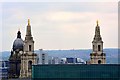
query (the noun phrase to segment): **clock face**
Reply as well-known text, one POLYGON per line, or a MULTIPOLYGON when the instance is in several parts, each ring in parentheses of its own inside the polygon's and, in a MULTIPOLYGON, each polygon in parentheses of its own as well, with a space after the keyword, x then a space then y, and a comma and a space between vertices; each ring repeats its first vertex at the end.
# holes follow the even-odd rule
POLYGON ((24 52, 22 51, 18 52, 21 54, 24 52))
POLYGON ((25 46, 25 43, 23 43, 23 46, 25 46))

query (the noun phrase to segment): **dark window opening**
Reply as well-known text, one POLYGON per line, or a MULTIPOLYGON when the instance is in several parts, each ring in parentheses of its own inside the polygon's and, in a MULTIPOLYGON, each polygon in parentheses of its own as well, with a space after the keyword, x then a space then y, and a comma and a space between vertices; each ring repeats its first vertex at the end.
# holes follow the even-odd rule
POLYGON ((31 71, 32 67, 32 61, 29 61, 28 64, 28 71, 31 71))
POLYGON ((98 60, 98 64, 101 64, 101 60, 98 60))
POLYGON ((41 54, 44 55, 46 54, 41 54))
POLYGON ((31 45, 29 45, 29 51, 31 51, 31 45))
POLYGON ((42 54, 42 58, 45 58, 45 54, 42 54))
POLYGON ((98 51, 102 50, 100 49, 100 45, 98 45, 98 51))

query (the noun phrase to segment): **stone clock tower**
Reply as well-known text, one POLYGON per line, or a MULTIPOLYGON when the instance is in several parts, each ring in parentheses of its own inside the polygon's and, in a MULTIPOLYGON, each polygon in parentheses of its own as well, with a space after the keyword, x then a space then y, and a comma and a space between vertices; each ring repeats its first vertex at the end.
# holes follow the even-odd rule
POLYGON ((24 42, 24 52, 21 56, 21 67, 20 74, 20 78, 31 78, 31 74, 32 66, 33 64, 37 64, 37 54, 34 53, 34 42, 31 32, 31 28, 30 21, 28 18, 28 23, 26 32, 26 36, 24 42))
POLYGON ((92 53, 90 55, 90 64, 105 64, 106 62, 106 56, 104 52, 103 51, 103 43, 102 38, 100 34, 100 28, 98 24, 98 20, 97 23, 97 25, 96 25, 94 38, 92 42, 92 53))

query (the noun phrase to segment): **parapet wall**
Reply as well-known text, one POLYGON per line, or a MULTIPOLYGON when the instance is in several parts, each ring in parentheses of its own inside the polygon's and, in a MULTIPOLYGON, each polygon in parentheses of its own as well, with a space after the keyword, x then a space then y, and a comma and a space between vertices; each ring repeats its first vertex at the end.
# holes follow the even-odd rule
POLYGON ((89 78, 90 79, 100 79, 98 78, 107 79, 111 79, 109 80, 113 79, 117 80, 119 78, 120 74, 119 75, 120 69, 120 64, 99 64, 101 65, 95 64, 88 64, 90 65, 86 64, 59 64, 51 65, 47 64, 49 65, 33 65, 32 68, 32 78, 35 79, 40 79, 38 78, 46 79, 51 78, 51 80, 53 79, 54 80, 56 77, 56 79, 60 78, 64 78, 62 79, 67 78, 65 79, 69 78, 73 78, 77 80, 78 78, 81 79, 89 78))

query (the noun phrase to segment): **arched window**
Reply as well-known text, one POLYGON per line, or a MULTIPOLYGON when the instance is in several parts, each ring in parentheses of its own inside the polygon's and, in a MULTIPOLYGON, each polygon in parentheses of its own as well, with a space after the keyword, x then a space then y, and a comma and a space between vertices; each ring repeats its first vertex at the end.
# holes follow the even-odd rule
POLYGON ((28 71, 31 71, 32 67, 32 61, 29 61, 28 64, 28 71))
POLYGON ((101 60, 98 60, 98 64, 101 64, 101 60))

